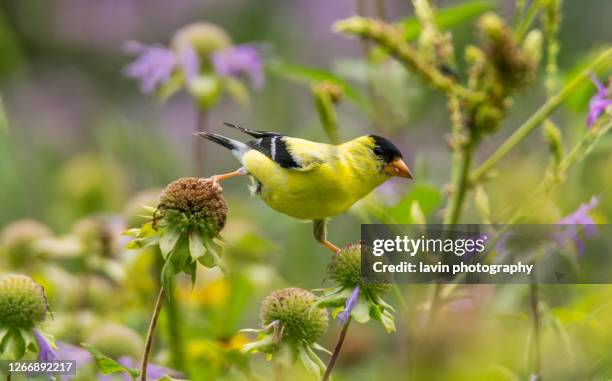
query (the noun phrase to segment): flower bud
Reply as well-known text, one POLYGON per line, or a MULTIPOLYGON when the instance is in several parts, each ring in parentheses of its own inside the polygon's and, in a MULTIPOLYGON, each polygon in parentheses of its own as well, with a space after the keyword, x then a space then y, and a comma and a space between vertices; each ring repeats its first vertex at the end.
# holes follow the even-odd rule
POLYGON ((30 220, 26 219, 13 222, 7 226, 5 228, 0 235, 0 245, 4 247, 8 255, 9 261, 12 266, 22 266, 32 252, 33 244, 35 241, 52 236, 51 230, 46 226, 34 220, 30 220))
POLYGON ((172 40, 172 46, 175 50, 179 51, 187 47, 192 47, 200 57, 208 57, 214 52, 231 46, 232 42, 230 37, 223 29, 216 25, 208 22, 197 22, 188 25, 178 30, 175 34, 172 40))
POLYGON ((43 287, 38 284, 28 276, 17 274, 10 274, 0 278, 0 328, 27 329, 31 329, 44 321, 48 310, 48 306, 43 287))
POLYGON ((137 357, 141 355, 144 347, 144 342, 138 333, 134 330, 125 326, 113 323, 107 323, 93 330, 85 341, 93 345, 104 354, 114 358, 118 358, 122 356, 126 356, 137 357))
POLYGON ((533 66, 537 67, 541 61, 543 40, 543 36, 541 31, 536 29, 529 32, 525 38, 522 44, 522 49, 527 58, 529 58, 533 66))
POLYGON ((196 230, 211 237, 217 236, 225 224, 228 207, 223 195, 220 185, 208 179, 194 178, 181 178, 171 183, 163 190, 158 208, 159 218, 167 224, 178 226, 181 230, 186 231, 196 230))
POLYGON ((315 306, 316 296, 310 292, 306 290, 298 288, 287 288, 275 291, 262 301, 261 312, 262 325, 266 326, 273 322, 278 321, 283 329, 282 334, 282 339, 290 340, 294 342, 300 342, 313 343, 324 334, 328 327, 328 314, 326 310, 315 306))

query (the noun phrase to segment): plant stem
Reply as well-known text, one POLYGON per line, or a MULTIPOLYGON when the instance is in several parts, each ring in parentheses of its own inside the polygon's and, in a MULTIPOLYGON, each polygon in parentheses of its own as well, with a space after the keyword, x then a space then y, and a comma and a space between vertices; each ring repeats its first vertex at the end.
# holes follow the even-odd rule
MULTIPOLYGON (((204 143, 202 138, 196 137, 194 140, 193 155, 196 176, 200 177, 204 177, 205 173, 205 158, 204 143)), ((195 128, 195 132, 206 132, 207 128, 209 114, 207 109, 198 108, 197 114, 197 118, 195 128)))
POLYGON ((517 41, 521 41, 524 37, 529 29, 540 7, 540 1, 532 0, 531 4, 527 10, 523 19, 521 20, 516 28, 515 37, 517 41))
POLYGON ((511 135, 488 159, 475 170, 472 173, 470 177, 472 182, 479 180, 490 170, 518 144, 536 128, 558 107, 568 98, 572 95, 581 84, 583 80, 588 79, 589 74, 603 69, 609 66, 612 60, 612 48, 609 48, 598 56, 595 60, 558 93, 552 97, 511 135))
POLYGON ((346 336, 347 331, 351 322, 352 318, 350 315, 343 327, 335 347, 332 355, 328 363, 326 370, 322 379, 322 381, 328 381, 341 349, 346 336))
POLYGON ((157 299, 153 313, 150 322, 148 329, 145 346, 141 366, 141 370, 140 381, 147 381, 147 366, 152 345, 154 331, 156 326, 159 315, 162 308, 165 295, 165 292, 162 286, 158 294, 157 299))
POLYGON ((462 148, 458 171, 455 176, 451 197, 447 211, 444 220, 444 224, 455 224, 459 221, 469 182, 469 173, 474 151, 474 146, 472 143, 468 143, 468 145, 462 148))
POLYGON ((530 284, 530 306, 531 310, 534 333, 534 342, 535 354, 534 373, 538 376, 537 380, 541 381, 541 319, 539 309, 539 293, 538 286, 533 277, 530 284))

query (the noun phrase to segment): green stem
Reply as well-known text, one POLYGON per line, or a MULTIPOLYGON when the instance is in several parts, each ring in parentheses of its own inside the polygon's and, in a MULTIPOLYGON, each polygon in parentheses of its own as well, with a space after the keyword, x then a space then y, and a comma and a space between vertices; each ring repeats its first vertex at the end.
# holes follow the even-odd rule
POLYGON ((160 288, 155 306, 150 322, 146 338, 146 342, 141 364, 141 370, 140 381, 147 381, 147 367, 150 353, 152 345, 153 337, 155 329, 160 312, 162 308, 165 295, 165 292, 163 288, 160 288))
POLYGON ((559 92, 553 96, 509 137, 490 157, 475 170, 471 174, 470 178, 472 182, 478 181, 515 147, 535 129, 558 107, 568 98, 574 93, 584 80, 588 79, 590 73, 599 71, 609 66, 612 60, 612 48, 609 48, 601 54, 584 70, 559 92))
POLYGON ((516 29, 515 33, 515 37, 517 41, 521 41, 524 37, 529 29, 540 7, 540 1, 536 0, 532 0, 530 5, 526 12, 525 17, 521 20, 516 29))
POLYGON ((539 295, 538 286, 532 276, 530 287, 530 305, 533 325, 534 333, 534 347, 535 351, 534 368, 534 374, 537 375, 539 381, 541 381, 541 320, 539 308, 539 295))
POLYGON ((471 143, 463 147, 461 153, 458 170, 455 176, 452 192, 447 211, 444 220, 444 224, 457 224, 459 221, 463 205, 469 184, 469 173, 474 151, 474 145, 471 143))
MULTIPOLYGON (((555 185, 559 183, 565 176, 570 167, 582 159, 597 142, 603 136, 612 129, 612 117, 608 115, 601 118, 607 117, 607 120, 602 119, 597 123, 585 134, 581 140, 562 160, 556 170, 548 175, 532 193, 526 200, 538 200, 540 195, 548 192, 553 189, 555 185)), ((533 208, 533 202, 527 202, 520 207, 512 216, 507 223, 508 225, 516 223, 525 213, 533 208)))
POLYGON ((330 379, 331 373, 335 364, 341 349, 347 333, 347 331, 352 320, 350 315, 343 327, 333 353, 330 359, 323 377, 321 381, 327 381, 330 379))
POLYGON ((380 45, 410 70, 421 76, 426 82, 448 94, 454 95, 473 104, 478 103, 484 100, 484 94, 472 91, 459 84, 453 79, 439 71, 435 66, 431 65, 429 61, 425 60, 411 45, 404 41, 402 32, 392 25, 387 23, 362 17, 351 17, 351 18, 339 21, 334 26, 335 30, 344 33, 358 36, 364 39, 373 41, 380 45))

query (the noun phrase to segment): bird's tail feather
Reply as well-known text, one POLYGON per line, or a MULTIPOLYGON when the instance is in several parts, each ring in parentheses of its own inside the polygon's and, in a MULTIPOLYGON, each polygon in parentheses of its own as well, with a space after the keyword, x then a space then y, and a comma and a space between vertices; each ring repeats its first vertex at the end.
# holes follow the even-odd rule
POLYGON ((195 134, 206 139, 214 142, 230 150, 239 161, 242 162, 242 157, 250 148, 244 143, 218 134, 212 133, 203 132, 199 132, 195 134))

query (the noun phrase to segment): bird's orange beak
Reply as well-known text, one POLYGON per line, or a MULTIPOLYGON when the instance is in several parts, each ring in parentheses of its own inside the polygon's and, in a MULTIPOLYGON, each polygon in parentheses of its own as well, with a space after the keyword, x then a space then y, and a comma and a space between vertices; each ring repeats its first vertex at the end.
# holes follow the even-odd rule
POLYGON ((389 174, 391 176, 402 177, 412 179, 413 177, 411 171, 405 163, 401 158, 397 158, 387 164, 387 165, 384 169, 385 173, 389 174))

